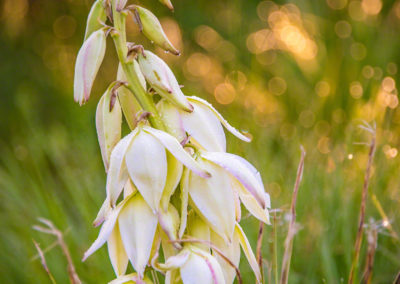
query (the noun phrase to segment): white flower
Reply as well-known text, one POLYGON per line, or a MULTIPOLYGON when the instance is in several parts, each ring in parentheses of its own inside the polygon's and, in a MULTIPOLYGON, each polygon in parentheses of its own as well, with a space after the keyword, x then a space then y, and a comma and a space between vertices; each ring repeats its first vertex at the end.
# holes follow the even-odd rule
POLYGON ((161 116, 171 131, 171 134, 175 136, 179 141, 183 141, 187 139, 187 133, 190 137, 190 142, 191 142, 200 146, 204 149, 209 151, 226 152, 226 140, 222 125, 230 132, 238 138, 246 142, 250 142, 252 140, 241 133, 229 124, 222 116, 211 104, 204 100, 195 96, 187 97, 188 102, 193 106, 193 112, 190 113, 183 111, 172 104, 165 100, 160 101, 157 106, 161 116))

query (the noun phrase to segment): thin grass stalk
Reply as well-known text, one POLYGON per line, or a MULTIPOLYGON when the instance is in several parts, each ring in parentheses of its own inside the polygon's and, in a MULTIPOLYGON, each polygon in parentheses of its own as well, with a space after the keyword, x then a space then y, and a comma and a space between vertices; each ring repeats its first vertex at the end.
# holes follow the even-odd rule
POLYGON ((256 257, 258 264, 260 268, 261 276, 261 280, 263 284, 264 282, 264 272, 263 265, 262 250, 262 246, 264 231, 264 224, 261 220, 259 227, 258 237, 257 242, 256 253, 256 257))
POLYGON ((373 268, 378 238, 378 229, 376 225, 372 224, 371 228, 368 231, 367 236, 368 244, 367 257, 364 270, 362 283, 369 284, 371 283, 372 277, 373 268))
POLYGON ((399 272, 394 280, 393 284, 400 284, 400 272, 399 272))
POLYGON ((46 261, 44 254, 38 243, 34 240, 33 241, 33 242, 37 251, 38 251, 38 255, 41 261, 41 263, 44 269, 49 277, 52 284, 56 284, 57 283, 51 272, 48 267, 46 261))
POLYGON ((273 258, 274 274, 275 284, 277 284, 279 283, 279 279, 278 260, 277 239, 277 222, 276 211, 274 211, 274 215, 273 220, 274 220, 273 231, 273 258))
POLYGON ((303 175, 304 165, 304 161, 306 153, 303 147, 301 147, 301 157, 298 168, 297 173, 295 184, 292 197, 291 206, 290 211, 291 209, 291 219, 289 223, 288 232, 285 241, 285 249, 283 257, 280 284, 288 284, 288 279, 292 252, 294 235, 295 235, 297 230, 296 227, 296 205, 298 192, 301 180, 303 175))
POLYGON ((373 130, 369 149, 368 160, 364 178, 361 203, 360 210, 358 227, 356 239, 354 248, 354 254, 351 268, 348 281, 348 284, 354 283, 356 273, 359 259, 360 251, 363 237, 365 218, 366 205, 368 194, 368 190, 370 179, 372 165, 375 152, 376 148, 376 134, 373 130))
POLYGON ((380 215, 381 215, 383 226, 388 229, 391 235, 395 241, 399 241, 399 237, 397 233, 394 230, 392 226, 388 217, 387 216, 375 194, 372 194, 372 199, 373 203, 377 209, 380 215))

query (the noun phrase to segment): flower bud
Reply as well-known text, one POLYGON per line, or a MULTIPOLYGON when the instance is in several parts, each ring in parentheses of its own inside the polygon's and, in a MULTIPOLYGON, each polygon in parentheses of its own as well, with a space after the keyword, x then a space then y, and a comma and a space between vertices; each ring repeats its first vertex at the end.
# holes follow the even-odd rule
POLYGON ((84 39, 87 40, 90 35, 94 32, 102 28, 103 26, 102 22, 103 23, 106 21, 107 17, 106 11, 104 5, 104 0, 98 0, 93 3, 93 4, 89 13, 87 20, 85 35, 84 39))
POLYGON ((141 31, 148 39, 161 47, 165 50, 177 55, 181 54, 172 44, 167 37, 159 21, 155 15, 150 11, 142 7, 136 5, 134 6, 135 16, 137 21, 140 27, 141 31))
POLYGON ((172 10, 173 12, 174 8, 170 0, 159 0, 160 2, 166 6, 171 10, 172 10))
POLYGON ((84 43, 79 51, 77 58, 75 67, 74 88, 74 100, 81 105, 85 103, 89 99, 92 86, 98 71, 103 60, 106 48, 106 37, 103 29, 100 29, 90 35, 88 39, 84 43))
MULTIPOLYGON (((162 209, 159 210, 158 215, 159 224, 167 236, 169 240, 176 240, 178 237, 179 220, 179 216, 178 212, 175 207, 171 204, 170 203, 167 212, 162 209)), ((174 243, 177 248, 181 248, 179 244, 178 243, 174 243)))
POLYGON ((138 58, 139 65, 142 72, 147 81, 154 90, 163 97, 165 98, 175 105, 184 110, 188 112, 193 111, 193 107, 182 92, 178 83, 173 73, 166 63, 160 58, 152 52, 146 50, 141 53, 139 53, 138 58))
POLYGON ((118 142, 121 138, 121 132, 122 114, 120 105, 118 99, 112 94, 112 90, 115 84, 115 83, 109 87, 100 100, 97 107, 96 114, 96 128, 102 156, 106 172, 108 171, 110 155, 114 147, 118 142))

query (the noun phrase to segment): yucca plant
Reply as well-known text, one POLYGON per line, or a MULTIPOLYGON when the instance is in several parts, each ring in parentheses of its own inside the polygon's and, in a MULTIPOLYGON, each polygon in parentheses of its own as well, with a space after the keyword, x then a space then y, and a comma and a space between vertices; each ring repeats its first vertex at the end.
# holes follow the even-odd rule
MULTIPOLYGON (((248 137, 230 125, 210 103, 198 97, 185 95, 173 73, 166 63, 155 54, 139 45, 126 41, 126 19, 128 15, 133 15, 140 29, 148 39, 165 50, 175 55, 181 54, 167 38, 157 17, 150 11, 137 5, 127 5, 127 0, 97 0, 93 5, 88 18, 84 42, 78 54, 75 71, 74 99, 82 105, 89 99, 93 83, 104 57, 106 48, 106 37, 111 36, 114 42, 119 62, 118 74, 99 101, 96 113, 96 125, 101 152, 107 176, 106 189, 106 198, 94 222, 95 227, 102 225, 98 237, 84 255, 84 260, 106 243, 116 278, 112 283, 151 283, 157 279, 157 273, 165 274, 165 283, 232 283, 236 276, 241 283, 238 267, 242 248, 258 283, 262 283, 262 270, 239 223, 241 218, 241 203, 254 216, 264 223, 269 224, 270 199, 264 188, 259 172, 245 159, 226 152, 226 140, 223 126, 236 137, 246 142, 251 142, 248 137), (121 137, 123 117, 130 129, 129 135, 121 137), (136 272, 126 274, 129 261, 136 272)), ((173 9, 169 0, 161 0, 168 8, 173 9)))

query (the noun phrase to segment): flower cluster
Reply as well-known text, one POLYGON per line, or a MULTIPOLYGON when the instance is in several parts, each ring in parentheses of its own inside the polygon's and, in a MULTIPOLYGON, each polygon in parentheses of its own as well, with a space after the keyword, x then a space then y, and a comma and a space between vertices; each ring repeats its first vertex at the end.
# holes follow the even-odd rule
MULTIPOLYGON (((94 223, 95 227, 101 225, 99 236, 84 255, 84 260, 107 242, 109 256, 117 278, 111 283, 151 283, 146 272, 153 269, 165 275, 165 283, 233 283, 240 260, 241 247, 255 274, 257 282, 261 282, 261 272, 246 236, 239 224, 241 217, 241 203, 253 215, 264 223, 269 223, 268 209, 270 205, 269 195, 265 192, 259 172, 243 158, 226 152, 226 140, 223 127, 241 140, 250 142, 249 138, 234 128, 206 101, 198 97, 184 95, 178 82, 168 65, 158 56, 142 47, 126 41, 125 22, 127 14, 132 14, 144 35, 151 41, 175 55, 180 53, 167 38, 157 18, 148 9, 135 5, 126 6, 126 0, 97 0, 93 5, 88 18, 84 43, 79 52, 76 63, 74 90, 74 99, 82 105, 89 99, 92 86, 105 54, 107 36, 111 35, 115 44, 120 64, 116 81, 112 83, 99 101, 96 113, 96 125, 101 152, 107 175, 106 198, 94 223), (123 138, 121 127, 123 115, 131 131, 123 138), (126 274, 129 261, 136 273, 126 274), (163 258, 158 256, 161 247, 163 258)), ((167 7, 172 8, 171 1, 161 0, 167 7)))

